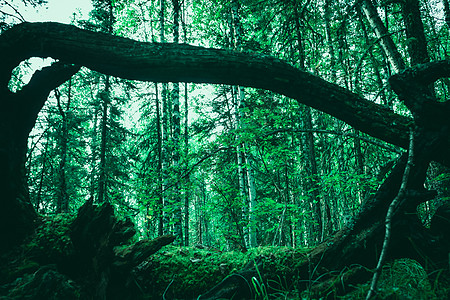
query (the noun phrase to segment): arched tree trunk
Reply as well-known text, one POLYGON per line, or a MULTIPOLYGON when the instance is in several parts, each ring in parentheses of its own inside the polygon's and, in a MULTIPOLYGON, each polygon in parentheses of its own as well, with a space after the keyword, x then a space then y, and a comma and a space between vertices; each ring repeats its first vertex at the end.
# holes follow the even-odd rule
MULTIPOLYGON (((137 42, 129 39, 77 29, 73 26, 54 23, 23 23, 0 35, 0 52, 10 59, 0 61, 0 102, 2 106, 0 123, 0 176, 7 179, 1 182, 2 197, 0 201, 0 236, 3 249, 18 242, 32 229, 36 215, 29 202, 26 184, 24 165, 28 135, 49 92, 75 74, 79 68, 58 63, 37 72, 28 85, 14 95, 7 88, 12 69, 21 61, 32 56, 52 57, 61 61, 77 63, 107 74, 126 78, 160 82, 177 81, 220 83, 269 89, 336 116, 361 131, 406 148, 409 128, 414 126, 416 147, 415 163, 411 170, 406 195, 394 213, 390 257, 411 257, 433 268, 448 267, 448 223, 432 222, 432 229, 424 228, 415 214, 417 205, 434 197, 436 193, 424 190, 423 183, 429 162, 434 160, 450 166, 448 151, 450 147, 450 105, 446 102, 438 102, 430 96, 428 86, 440 78, 450 77, 450 61, 433 62, 416 66, 391 77, 390 84, 393 90, 411 111, 415 119, 402 117, 345 89, 325 81, 316 76, 297 69, 282 61, 271 57, 178 44, 154 44, 137 42)), ((328 270, 340 270, 355 263, 374 268, 384 232, 384 218, 388 207, 398 192, 406 162, 405 153, 374 196, 365 202, 361 212, 350 225, 310 252, 307 261, 297 266, 298 273, 321 276, 321 281, 336 278, 328 270)))
MULTIPOLYGON (((16 93, 10 92, 7 88, 9 77, 1 76, 0 85, 0 136, 0 189, 1 193, 0 202, 0 251, 5 250, 22 241, 26 234, 30 233, 34 228, 37 215, 30 202, 25 166, 28 136, 35 123, 38 114, 48 96, 50 91, 62 84, 78 71, 78 67, 72 67, 59 63, 36 72, 29 83, 16 93)), ((3 67, 1 72, 4 76, 8 68, 3 67)))

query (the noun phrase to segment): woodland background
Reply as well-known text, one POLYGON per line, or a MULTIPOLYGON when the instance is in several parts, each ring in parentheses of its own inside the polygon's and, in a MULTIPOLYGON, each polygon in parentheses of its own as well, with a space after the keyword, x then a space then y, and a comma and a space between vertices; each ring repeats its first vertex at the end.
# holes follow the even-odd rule
MULTIPOLYGON (((142 236, 155 237, 159 233, 177 232, 181 244, 188 245, 197 243, 227 249, 243 246, 273 245, 312 246, 343 226, 357 211, 367 194, 375 191, 386 170, 401 150, 360 133, 341 121, 282 96, 266 91, 219 85, 142 83, 118 79, 83 69, 76 76, 53 92, 42 111, 30 138, 27 164, 31 199, 36 209, 43 214, 74 213, 89 197, 98 202, 110 201, 122 215, 132 216, 142 236)), ((386 87, 390 71, 387 63, 364 19, 355 11, 353 3, 330 1, 262 1, 186 1, 178 3, 169 1, 94 1, 90 19, 72 21, 82 27, 151 42, 177 42, 263 53, 281 58, 406 116, 409 112, 386 87)), ((436 59, 446 58, 448 33, 440 1, 426 1, 422 9, 427 33, 433 36, 428 46, 436 59)), ((402 52, 406 43, 399 6, 394 3, 380 7, 380 13, 402 52)), ((21 89, 22 79, 30 72, 25 61, 15 72, 10 84, 13 90, 21 89)), ((446 176, 434 177, 431 171, 429 185, 447 183, 446 176)), ((444 79, 436 88, 444 99, 449 90, 444 79)), ((424 222, 433 210, 433 204, 423 205, 424 222)))

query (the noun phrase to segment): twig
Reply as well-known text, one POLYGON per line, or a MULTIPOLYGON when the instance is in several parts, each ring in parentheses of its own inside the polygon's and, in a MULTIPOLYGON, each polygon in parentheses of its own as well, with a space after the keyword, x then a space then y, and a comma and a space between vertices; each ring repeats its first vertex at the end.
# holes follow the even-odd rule
POLYGON ((375 139, 347 132, 332 130, 310 129, 299 129, 288 128, 284 129, 279 129, 271 131, 266 133, 261 136, 262 138, 279 133, 285 132, 302 133, 313 133, 328 134, 345 137, 350 137, 361 140, 374 145, 385 149, 394 152, 401 154, 403 151, 396 147, 392 146, 388 144, 385 144, 375 139))
POLYGON ((375 272, 373 276, 370 289, 367 295, 366 300, 370 299, 376 292, 377 284, 386 256, 387 251, 389 244, 391 234, 391 230, 392 218, 394 211, 397 207, 399 202, 404 198, 406 191, 410 170, 413 164, 414 150, 414 131, 412 128, 410 131, 409 146, 409 150, 408 157, 399 191, 397 195, 391 203, 389 207, 386 215, 385 224, 385 236, 382 249, 375 272))
POLYGON ((13 15, 8 13, 3 12, 3 13, 16 18, 22 22, 26 22, 25 18, 22 16, 18 9, 11 4, 7 1, 3 1, 5 4, 15 11, 19 16, 19 17, 13 15))
POLYGON ((163 296, 163 300, 166 300, 166 297, 165 296, 168 290, 174 281, 175 277, 173 277, 171 281, 166 288, 164 292, 162 298, 163 296))

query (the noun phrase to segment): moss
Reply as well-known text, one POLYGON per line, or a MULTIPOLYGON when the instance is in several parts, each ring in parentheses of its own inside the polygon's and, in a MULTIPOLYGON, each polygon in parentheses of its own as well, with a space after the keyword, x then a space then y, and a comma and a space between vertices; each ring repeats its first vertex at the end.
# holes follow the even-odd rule
POLYGON ((40 223, 33 235, 29 236, 25 242, 20 246, 14 249, 9 253, 5 253, 1 258, 0 283, 5 283, 28 274, 34 273, 42 265, 55 263, 59 263, 64 260, 70 259, 70 256, 73 252, 73 248, 69 233, 69 225, 73 222, 74 216, 67 214, 59 214, 49 217, 45 216, 41 218, 40 223))
POLYGON ((27 251, 37 260, 42 263, 57 262, 62 259, 69 257, 73 252, 73 246, 70 237, 70 226, 75 216, 68 214, 59 214, 51 217, 43 217, 42 224, 36 229, 36 233, 32 237, 28 243, 23 246, 25 251, 27 251))
POLYGON ((168 246, 149 258, 146 263, 145 268, 141 269, 141 276, 150 279, 146 289, 155 297, 161 297, 164 292, 172 297, 184 297, 191 298, 210 288, 219 282, 229 274, 242 268, 248 261, 246 255, 239 252, 231 252, 223 253, 188 247, 181 248, 172 246, 168 246))
MULTIPOLYGON (((438 298, 429 281, 426 273, 422 266, 417 261, 410 259, 399 259, 384 265, 378 284, 378 298, 381 299, 439 299, 438 298)), ((356 299, 365 298, 370 288, 370 282, 356 286, 356 290, 341 299, 356 299)))
POLYGON ((305 250, 282 247, 260 247, 252 249, 245 254, 237 251, 227 252, 211 251, 189 247, 181 247, 167 246, 147 260, 138 270, 138 275, 147 293, 155 298, 160 298, 166 292, 165 298, 193 298, 213 287, 227 276, 242 269, 247 263, 258 258, 262 258, 263 266, 262 274, 265 274, 264 279, 268 280, 272 290, 283 292, 294 289, 293 281, 295 276, 293 276, 295 267, 303 260, 305 250))

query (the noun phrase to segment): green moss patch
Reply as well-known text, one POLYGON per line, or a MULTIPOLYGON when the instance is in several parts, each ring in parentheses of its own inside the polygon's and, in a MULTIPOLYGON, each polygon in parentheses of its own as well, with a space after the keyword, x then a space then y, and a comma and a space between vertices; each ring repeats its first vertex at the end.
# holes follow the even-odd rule
POLYGON ((166 246, 137 268, 137 276, 149 297, 160 297, 164 296, 168 299, 194 298, 200 294, 205 292, 231 274, 239 271, 249 262, 259 258, 262 262, 262 268, 261 273, 264 278, 255 278, 255 282, 248 283, 259 285, 263 280, 267 280, 272 290, 283 292, 293 289, 294 268, 304 259, 304 251, 300 249, 295 249, 284 247, 259 247, 244 253, 235 251, 227 252, 199 249, 192 247, 182 247, 166 246), (270 274, 278 274, 273 276, 270 274))

